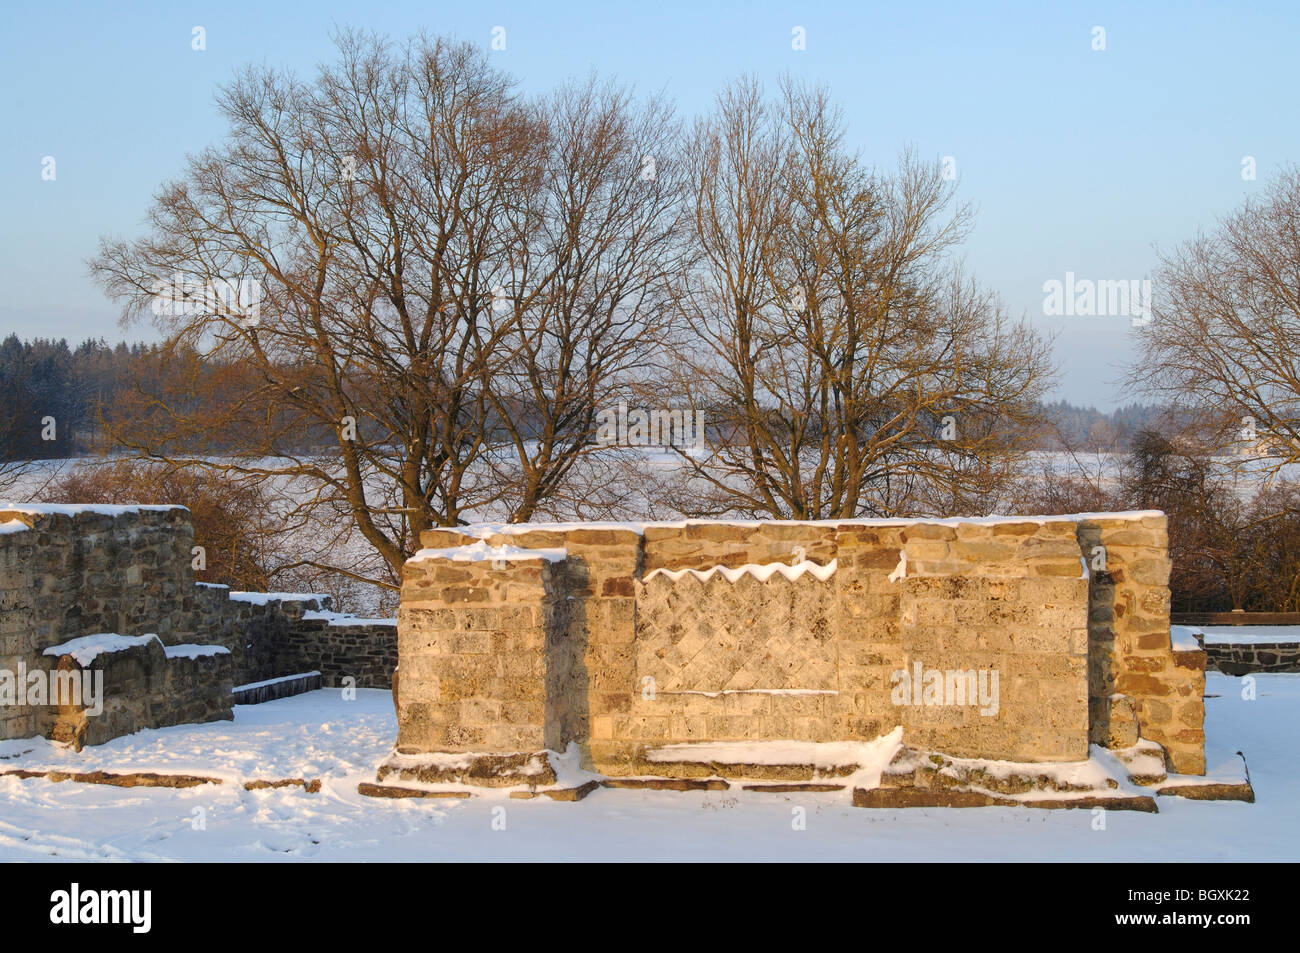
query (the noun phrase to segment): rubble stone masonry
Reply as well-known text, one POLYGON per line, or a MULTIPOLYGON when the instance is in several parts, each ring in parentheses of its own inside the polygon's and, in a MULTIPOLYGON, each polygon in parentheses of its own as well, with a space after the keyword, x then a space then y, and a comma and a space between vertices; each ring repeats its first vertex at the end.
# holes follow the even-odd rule
POLYGON ((159 637, 150 643, 98 655, 88 666, 104 674, 104 712, 89 716, 83 706, 13 703, 0 697, 0 739, 42 735, 81 744, 95 744, 145 728, 231 717, 232 686, 315 670, 326 684, 389 689, 398 655, 395 620, 356 619, 332 612, 329 597, 316 595, 231 593, 226 587, 195 584, 192 566, 193 531, 188 510, 182 507, 18 505, 0 509, 0 683, 13 684, 18 674, 81 671, 72 655, 50 651, 74 639, 101 634, 159 637))

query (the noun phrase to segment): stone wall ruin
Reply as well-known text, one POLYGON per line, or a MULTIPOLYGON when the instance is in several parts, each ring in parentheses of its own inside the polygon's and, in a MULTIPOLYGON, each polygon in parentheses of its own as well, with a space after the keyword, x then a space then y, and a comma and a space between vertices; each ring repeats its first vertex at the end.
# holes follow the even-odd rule
POLYGON ((478 526, 425 532, 423 549, 405 567, 399 621, 398 758, 561 752, 575 744, 586 768, 610 778, 689 775, 692 763, 671 760, 694 745, 871 743, 900 726, 906 745, 955 757, 1044 764, 1087 760, 1090 743, 1122 750, 1154 742, 1169 772, 1204 774, 1204 653, 1175 649, 1170 640, 1166 522, 1158 511, 1024 519, 883 520, 478 526), (932 672, 948 673, 948 695, 979 686, 968 674, 997 673, 997 705, 926 703, 921 687, 932 672), (900 686, 915 675, 916 687, 900 696, 900 686))
POLYGON ((395 620, 359 619, 333 612, 328 596, 285 593, 242 593, 195 582, 192 566, 193 529, 187 509, 176 506, 19 505, 0 509, 0 739, 45 736, 77 745, 96 744, 146 728, 230 718, 233 686, 311 671, 320 671, 322 684, 389 689, 396 662, 395 620), (83 704, 59 704, 28 690, 60 672, 102 674, 105 710, 91 714, 83 704))

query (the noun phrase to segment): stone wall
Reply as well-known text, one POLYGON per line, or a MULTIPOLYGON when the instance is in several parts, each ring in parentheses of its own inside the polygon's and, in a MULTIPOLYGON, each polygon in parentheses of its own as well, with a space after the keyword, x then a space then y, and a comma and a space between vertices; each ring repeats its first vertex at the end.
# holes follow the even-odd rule
POLYGON ((563 567, 539 554, 495 565, 486 562, 410 561, 404 571, 403 599, 398 616, 399 683, 398 744, 402 750, 447 750, 531 751, 561 747, 578 727, 579 713, 568 706, 583 693, 569 682, 581 668, 562 635, 566 628, 563 613, 563 567))
MULTIPOLYGON (((191 642, 183 603, 193 539, 187 511, 179 507, 93 508, 42 506, 0 511, 0 671, 49 671, 56 662, 42 653, 48 648, 89 633, 156 634, 166 643, 191 642)), ((52 732, 56 715, 52 708, 0 705, 0 737, 21 737, 52 732)))
POLYGON ((92 744, 123 733, 187 721, 229 717, 231 686, 319 669, 326 685, 339 685, 350 676, 358 687, 389 688, 397 654, 395 620, 356 619, 333 612, 328 596, 233 593, 224 587, 195 584, 191 562, 193 533, 188 511, 182 507, 137 507, 20 505, 0 509, 0 672, 46 671, 75 663, 45 654, 46 650, 88 635, 157 636, 157 652, 143 648, 100 656, 96 663, 106 675, 105 689, 113 695, 104 714, 86 724, 73 712, 59 713, 54 706, 0 705, 0 738, 60 734, 92 744), (220 646, 225 652, 206 655, 167 653, 177 646, 220 646))
POLYGON ((1205 640, 1203 644, 1207 668, 1235 677, 1255 673, 1300 673, 1300 642, 1230 642, 1205 640))
POLYGON ((1089 739, 1118 747, 1129 741, 1126 726, 1163 745, 1173 770, 1201 773, 1203 655, 1173 652, 1169 638, 1164 516, 1144 513, 1034 520, 856 521, 833 523, 737 523, 694 521, 640 525, 487 526, 425 533, 426 548, 406 565, 399 621, 399 751, 403 753, 557 751, 576 741, 590 766, 608 775, 651 773, 648 751, 665 745, 698 742, 871 741, 902 724, 906 743, 959 756, 1024 761, 1073 761, 1086 759, 1089 739), (998 705, 926 704, 920 692, 898 698, 901 672, 915 673, 997 673, 998 705))
POLYGON ((12 607, 24 609, 22 630, 25 650, 38 649, 92 632, 157 633, 163 640, 188 641, 191 634, 182 598, 194 584, 189 560, 193 537, 188 511, 181 507, 93 508, 50 506, 0 512, 8 531, 0 536, 0 551, 8 554, 5 585, 9 591, 21 591, 12 607))
POLYGON ((83 674, 102 675, 102 711, 91 710, 84 697, 78 701, 65 695, 52 724, 44 733, 54 739, 80 747, 101 743, 146 728, 232 719, 230 695, 233 684, 230 653, 220 647, 214 652, 210 646, 187 646, 191 651, 174 652, 155 638, 136 646, 108 652, 82 665, 73 654, 54 655, 56 669, 81 678, 83 674))
POLYGON ((313 669, 321 672, 323 684, 327 687, 340 687, 347 678, 356 687, 390 690, 398 656, 397 624, 395 619, 356 619, 329 611, 329 597, 324 597, 323 611, 306 611, 290 625, 285 643, 295 672, 313 669))
POLYGON ((314 670, 321 672, 324 686, 343 686, 345 677, 353 679, 356 687, 389 689, 397 660, 396 619, 359 619, 332 611, 332 598, 318 594, 232 592, 225 587, 199 584, 195 600, 200 617, 199 626, 213 642, 227 646, 233 654, 237 684, 246 684, 314 670))
POLYGON ((1138 735, 1163 745, 1170 768, 1184 774, 1204 774, 1204 712, 1205 654, 1201 651, 1175 651, 1171 643, 1168 582, 1172 564, 1168 557, 1166 522, 1162 514, 1135 519, 1096 517, 1079 521, 1078 539, 1089 560, 1095 560, 1099 547, 1106 566, 1094 572, 1089 599, 1089 676, 1092 742, 1120 748, 1135 743, 1138 735))

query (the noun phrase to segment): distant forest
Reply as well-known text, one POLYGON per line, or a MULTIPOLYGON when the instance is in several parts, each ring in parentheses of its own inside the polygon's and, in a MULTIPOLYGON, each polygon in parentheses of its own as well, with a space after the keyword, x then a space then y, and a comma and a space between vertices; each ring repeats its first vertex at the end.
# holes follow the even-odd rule
POLYGON ((1049 426, 1048 433, 1042 443, 1041 449, 1058 449, 1068 447, 1078 449, 1128 451, 1134 449, 1137 436, 1146 430, 1165 431, 1170 421, 1171 411, 1165 407, 1135 403, 1124 405, 1106 414, 1092 407, 1080 407, 1064 401, 1041 404, 1041 411, 1049 426))
POLYGON ((0 343, 0 459, 14 460, 60 458, 85 454, 107 448, 100 430, 101 408, 110 407, 134 378, 134 373, 149 350, 146 345, 120 343, 113 346, 102 340, 87 340, 74 347, 66 340, 37 339, 24 342, 12 333, 0 343))
MULTIPOLYGON (((141 384, 155 379, 159 355, 155 346, 88 339, 74 346, 65 339, 36 339, 25 342, 12 333, 0 343, 0 460, 19 460, 62 458, 120 450, 102 425, 106 418, 120 417, 126 408, 141 407, 141 384)), ((1107 413, 1061 401, 1040 405, 1047 426, 1038 448, 1044 449, 1076 448, 1125 452, 1132 448, 1135 436, 1144 429, 1156 428, 1167 413, 1163 407, 1133 403, 1107 413)))

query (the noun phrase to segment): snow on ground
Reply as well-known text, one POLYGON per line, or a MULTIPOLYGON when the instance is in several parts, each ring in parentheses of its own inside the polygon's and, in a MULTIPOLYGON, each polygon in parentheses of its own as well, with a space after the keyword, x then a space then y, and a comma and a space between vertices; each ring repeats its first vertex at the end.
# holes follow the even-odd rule
POLYGON ((1300 642, 1300 626, 1279 626, 1245 625, 1243 626, 1195 626, 1204 636, 1206 643, 1246 644, 1259 643, 1291 643, 1300 642))
POLYGON ((1257 700, 1242 699, 1243 680, 1210 672, 1206 682, 1209 769, 1234 762, 1237 749, 1247 752, 1258 803, 1200 802, 1161 797, 1159 815, 1110 811, 1104 831, 1093 830, 1093 811, 1045 811, 1017 808, 870 810, 851 807, 845 795, 599 790, 578 804, 546 800, 391 800, 362 797, 355 788, 390 750, 396 728, 389 694, 361 689, 353 702, 330 689, 259 705, 236 707, 234 721, 142 732, 78 754, 39 740, 0 742, 0 768, 46 766, 201 773, 229 778, 226 784, 183 789, 125 788, 0 777, 0 860, 428 861, 443 860, 573 860, 1144 861, 1294 860, 1300 852, 1300 738, 1292 727, 1300 717, 1300 675, 1256 675, 1257 700), (247 792, 235 780, 279 777, 323 778, 322 793, 310 794, 296 788, 247 792), (798 808, 806 810, 806 830, 793 829, 798 808))

